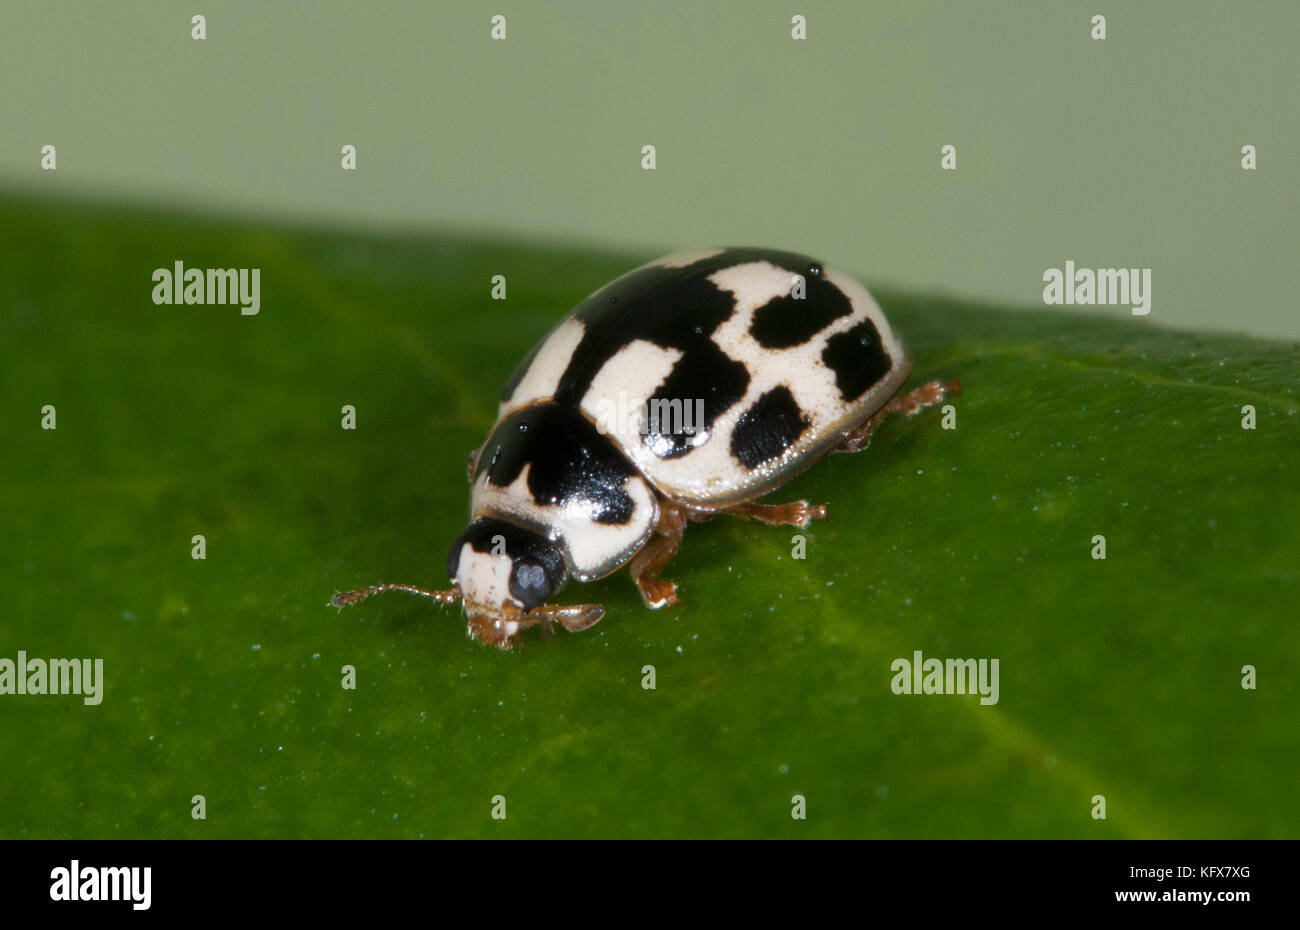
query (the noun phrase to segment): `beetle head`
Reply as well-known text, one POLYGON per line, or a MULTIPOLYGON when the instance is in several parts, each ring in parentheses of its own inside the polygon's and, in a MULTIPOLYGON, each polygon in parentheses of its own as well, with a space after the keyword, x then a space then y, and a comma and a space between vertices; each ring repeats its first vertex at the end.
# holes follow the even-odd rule
POLYGON ((540 622, 549 635, 551 620, 557 621, 573 632, 591 625, 603 617, 603 609, 596 605, 569 607, 550 606, 545 604, 565 582, 567 571, 561 550, 556 544, 539 533, 491 518, 478 518, 452 544, 447 556, 447 570, 462 594, 469 635, 476 640, 507 649, 511 648, 519 632, 540 622))

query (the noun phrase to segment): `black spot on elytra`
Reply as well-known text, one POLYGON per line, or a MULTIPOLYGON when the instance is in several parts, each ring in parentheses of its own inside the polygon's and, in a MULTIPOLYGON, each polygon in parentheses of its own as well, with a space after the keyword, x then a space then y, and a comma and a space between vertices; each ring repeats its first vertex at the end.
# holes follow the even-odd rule
POLYGON ((476 477, 486 470, 490 484, 500 487, 511 485, 527 465, 529 469, 528 488, 537 505, 561 507, 577 503, 586 505, 596 523, 625 525, 631 518, 635 505, 623 484, 637 472, 621 451, 578 411, 549 403, 527 407, 504 419, 489 436, 480 455, 476 477))
POLYGON ((818 268, 818 276, 805 277, 805 297, 797 299, 791 295, 777 297, 755 310, 749 332, 758 343, 768 349, 782 349, 804 344, 817 333, 836 320, 852 313, 852 305, 848 298, 839 288, 822 278, 818 268))
POLYGON ((730 358, 712 341, 697 346, 691 356, 679 360, 663 383, 647 403, 647 411, 661 411, 659 417, 650 417, 643 432, 642 441, 659 459, 674 459, 686 454, 706 440, 712 424, 718 417, 742 398, 750 380, 745 365, 730 358), (697 399, 702 401, 702 417, 697 418, 697 399), (689 423, 691 432, 682 430, 689 423))
POLYGON ((782 385, 764 394, 740 417, 732 434, 731 453, 742 465, 751 470, 779 456, 794 443, 811 422, 798 405, 789 389, 782 385))
POLYGON ((822 355, 822 361, 834 372, 838 389, 846 401, 855 400, 885 377, 891 369, 892 362, 882 344, 879 332, 871 320, 865 320, 853 328, 830 338, 822 355))
MULTIPOLYGON (((622 276, 584 301, 573 312, 585 324, 584 334, 559 382, 554 402, 576 408, 600 369, 621 350, 637 339, 682 352, 682 357, 655 396, 686 401, 705 400, 705 430, 710 430, 715 419, 738 401, 748 386, 749 376, 743 365, 726 357, 710 337, 735 311, 734 296, 707 280, 715 271, 738 264, 765 260, 793 274, 802 274, 813 262, 808 257, 775 250, 744 248, 729 249, 681 268, 646 267, 622 276)), ((682 454, 692 448, 678 441, 686 437, 672 437, 670 454, 682 454)))

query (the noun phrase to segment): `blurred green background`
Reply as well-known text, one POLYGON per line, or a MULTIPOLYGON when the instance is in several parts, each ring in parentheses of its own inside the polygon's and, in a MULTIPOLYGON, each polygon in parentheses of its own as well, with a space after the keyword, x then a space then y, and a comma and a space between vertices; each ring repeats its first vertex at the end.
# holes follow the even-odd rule
POLYGON ((1293 292, 1297 236, 1295 152, 1300 151, 1300 5, 1291 0, 1078 2, 747 2, 667 3, 272 2, 213 0, 191 5, 123 0, 110 6, 9 0, 0 7, 0 183, 59 194, 71 192, 365 225, 505 232, 656 253, 721 244, 761 244, 812 252, 877 284, 934 289, 1028 305, 1041 302, 1043 269, 1064 265, 1153 268, 1153 321, 1172 326, 1239 329, 1261 335, 1300 336, 1293 292), (40 147, 57 145, 58 171, 39 170, 40 147), (357 146, 359 171, 339 170, 342 145, 357 146), (940 147, 957 147, 958 170, 940 171, 940 147), (507 16, 507 40, 488 38, 493 13, 507 16), (193 13, 207 16, 208 39, 189 38, 193 13), (1257 146, 1259 170, 1242 171, 1240 149, 1257 146), (1091 16, 1107 15, 1108 38, 1091 40, 1091 16), (656 171, 639 167, 644 144, 657 146, 656 171), (807 18, 807 40, 789 37, 795 12, 807 18))
POLYGON ((1295 837, 1300 831, 1296 597, 1300 560, 1295 269, 1296 5, 1283 3, 1001 4, 418 4, 7 4, 0 17, 0 581, 7 598, 0 656, 104 657, 107 690, 98 708, 71 697, 0 696, 0 837, 253 836, 1295 837), (457 612, 395 597, 336 613, 323 605, 333 591, 386 580, 441 586, 445 548, 466 519, 465 457, 492 425, 497 392, 518 359, 576 301, 641 260, 714 243, 754 243, 806 251, 865 278, 917 357, 914 379, 961 377, 957 431, 940 430, 938 413, 888 423, 862 456, 835 456, 784 491, 830 505, 831 519, 808 531, 808 559, 792 559, 790 531, 721 520, 693 528, 666 575, 682 585, 680 610, 647 612, 624 574, 562 595, 608 607, 599 627, 502 655, 466 640, 457 612), (1154 268, 1153 315, 1043 309, 1041 273, 1065 262, 1154 268), (919 648, 926 656, 1000 658, 1001 702, 890 694, 891 662, 919 648), (188 266, 261 268, 261 311, 151 304, 151 272, 180 258, 188 266), (1092 12, 1108 15, 1108 40, 1088 39, 1092 12), (487 38, 493 12, 508 15, 508 40, 487 38), (358 146, 360 170, 339 170, 342 144, 358 146), (939 147, 957 145, 958 171, 939 171, 939 147), (1260 170, 1241 171, 1239 148, 1258 145, 1260 170), (808 41, 788 38, 793 13, 808 17, 808 41), (192 13, 207 15, 208 40, 189 39, 192 13), (38 168, 45 143, 58 145, 58 170, 38 168), (341 405, 357 406, 358 430, 340 430, 341 405), (494 274, 507 275, 509 300, 489 299, 494 274), (644 143, 659 147, 656 171, 639 168, 644 143), (42 405, 57 405, 58 430, 40 429, 42 405), (808 821, 790 819, 792 795, 807 797, 808 821), (1108 537, 1108 560, 1089 558, 1096 533, 1108 537), (339 688, 342 665, 357 667, 357 690, 339 688), (189 557, 194 533, 207 536, 208 559, 189 557), (190 818, 192 795, 207 797, 208 820, 190 818), (508 820, 490 819, 495 794, 508 797, 508 820), (657 667, 658 689, 642 690, 643 665, 657 667), (1258 691, 1239 684, 1246 664, 1258 668, 1258 691), (1093 795, 1106 795, 1107 820, 1092 819, 1093 795), (1244 404, 1256 408, 1257 430, 1241 429, 1244 404))

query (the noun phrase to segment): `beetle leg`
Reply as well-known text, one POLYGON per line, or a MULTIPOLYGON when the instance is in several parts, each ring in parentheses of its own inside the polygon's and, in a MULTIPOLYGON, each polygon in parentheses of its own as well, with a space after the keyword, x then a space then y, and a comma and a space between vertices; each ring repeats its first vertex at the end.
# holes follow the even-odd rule
POLYGON ((744 519, 753 519, 768 525, 788 525, 807 527, 813 518, 825 518, 827 513, 826 505, 810 505, 807 501, 802 500, 783 504, 763 504, 751 502, 736 505, 721 511, 744 519))
POLYGON ((647 606, 654 609, 679 603, 675 584, 667 580, 650 577, 663 569, 679 548, 688 519, 682 509, 665 502, 661 504, 659 521, 656 528, 658 535, 647 543, 630 563, 630 573, 647 606))
POLYGON ((525 617, 528 624, 539 622, 543 625, 544 633, 549 639, 552 621, 557 622, 570 632, 577 632, 587 629, 604 617, 604 608, 600 605, 590 604, 588 605, 546 605, 535 608, 527 613, 525 617))
POLYGON ((952 379, 947 382, 931 381, 902 396, 896 396, 863 424, 847 434, 842 444, 836 451, 856 452, 866 448, 875 430, 888 415, 897 414, 912 416, 927 408, 940 403, 948 393, 961 393, 961 385, 958 379, 952 379))

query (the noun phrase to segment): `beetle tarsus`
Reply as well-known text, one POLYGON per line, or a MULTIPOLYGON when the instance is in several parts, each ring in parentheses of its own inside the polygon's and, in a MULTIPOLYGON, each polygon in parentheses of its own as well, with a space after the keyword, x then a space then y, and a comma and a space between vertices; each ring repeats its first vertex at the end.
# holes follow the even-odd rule
POLYGON ((877 416, 894 413, 909 416, 913 416, 925 409, 941 402, 947 393, 960 393, 962 389, 959 379, 954 378, 947 382, 931 381, 924 384, 905 395, 891 399, 877 416))
POLYGON ((661 571, 677 552, 683 536, 688 516, 682 508, 662 502, 656 531, 659 535, 652 539, 631 562, 629 571, 647 606, 656 609, 680 603, 676 584, 666 580, 650 577, 661 571))
POLYGON ((652 609, 658 609, 668 606, 674 606, 680 603, 680 599, 677 594, 677 585, 667 580, 644 576, 635 579, 645 604, 652 609))
POLYGON ((955 378, 946 382, 930 381, 905 395, 891 399, 885 406, 860 426, 846 434, 844 440, 836 451, 857 452, 866 448, 875 431, 883 420, 891 414, 913 416, 925 409, 941 402, 947 394, 962 393, 961 382, 955 378))

